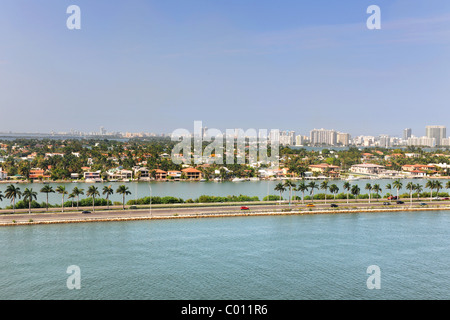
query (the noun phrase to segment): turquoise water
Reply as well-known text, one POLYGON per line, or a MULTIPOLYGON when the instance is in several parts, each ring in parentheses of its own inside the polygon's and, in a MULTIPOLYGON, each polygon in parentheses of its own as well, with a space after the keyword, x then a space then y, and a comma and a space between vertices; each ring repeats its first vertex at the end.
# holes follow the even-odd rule
POLYGON ((243 217, 199 219, 22 226, 0 228, 1 251, 0 256, 0 299, 214 299, 273 299, 278 300, 301 299, 450 299, 450 215, 448 211, 435 212, 410 212, 392 213, 262 217, 243 217), (66 283, 69 276, 66 272, 69 265, 78 265, 81 271, 81 289, 68 290, 66 283), (366 271, 369 265, 378 265, 381 271, 381 288, 369 290, 366 284, 369 275, 366 271))

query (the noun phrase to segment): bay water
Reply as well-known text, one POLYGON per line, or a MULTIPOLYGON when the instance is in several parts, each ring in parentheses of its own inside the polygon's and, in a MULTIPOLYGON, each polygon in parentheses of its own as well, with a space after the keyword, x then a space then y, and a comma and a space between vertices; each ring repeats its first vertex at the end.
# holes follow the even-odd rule
POLYGON ((204 299, 252 299, 294 300, 315 299, 450 299, 450 211, 405 212, 238 217, 119 222, 101 222, 70 224, 0 227, 0 299, 161 299, 165 300, 204 299), (74 275, 67 272, 69 266, 77 266, 80 271, 80 289, 69 289, 67 282, 74 275), (379 266, 379 289, 369 289, 367 281, 372 276, 367 267, 379 266))

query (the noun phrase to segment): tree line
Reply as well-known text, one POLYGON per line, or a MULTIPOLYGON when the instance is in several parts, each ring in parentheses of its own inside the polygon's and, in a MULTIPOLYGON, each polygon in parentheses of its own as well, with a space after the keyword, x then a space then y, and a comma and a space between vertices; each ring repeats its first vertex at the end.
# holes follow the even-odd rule
MULTIPOLYGON (((289 191, 289 204, 291 204, 292 196, 292 191, 298 192, 302 192, 302 203, 304 203, 305 197, 305 192, 309 191, 310 195, 309 199, 314 200, 314 194, 315 190, 325 190, 324 199, 326 204, 328 196, 327 193, 329 191, 335 200, 340 190, 336 184, 330 184, 328 180, 324 180, 320 184, 313 181, 308 182, 302 180, 298 185, 291 180, 287 180, 283 183, 278 183, 273 190, 280 192, 279 198, 281 202, 283 192, 289 191)), ((436 190, 436 196, 439 196, 439 191, 443 189, 450 189, 450 180, 444 186, 442 182, 437 180, 427 180, 425 187, 426 188, 430 189, 430 201, 433 201, 433 190, 436 190)), ((361 195, 361 188, 356 184, 352 184, 348 181, 343 184, 343 188, 346 192, 347 204, 349 201, 350 194, 356 199, 361 195)), ((415 193, 419 200, 419 198, 424 188, 422 184, 418 183, 408 182, 405 187, 409 192, 410 201, 412 202, 412 198, 415 193)), ((379 184, 375 184, 367 183, 363 189, 368 190, 368 194, 369 204, 374 191, 376 199, 378 199, 382 196, 378 195, 383 191, 379 184)), ((390 191, 394 189, 397 191, 397 199, 400 198, 399 192, 403 187, 403 183, 401 179, 397 179, 391 184, 386 184, 385 189, 390 191)))
MULTIPOLYGON (((0 202, 5 198, 10 199, 13 204, 14 214, 16 209, 16 199, 23 199, 28 205, 29 213, 31 213, 32 202, 37 199, 37 195, 38 193, 31 188, 27 188, 22 192, 19 187, 17 187, 12 184, 7 186, 5 194, 0 191, 0 202)), ((57 186, 56 189, 48 185, 43 186, 39 191, 46 194, 46 210, 48 211, 49 206, 48 197, 50 193, 59 193, 62 197, 61 207, 63 213, 64 211, 65 204, 64 200, 66 196, 73 201, 76 197, 76 207, 79 208, 80 196, 85 194, 83 188, 74 187, 70 193, 64 185, 57 186)), ((86 196, 92 200, 93 211, 95 211, 96 197, 101 195, 97 186, 90 186, 86 192, 86 196)), ((122 206, 125 210, 125 196, 131 194, 129 188, 124 185, 119 185, 115 192, 123 196, 122 206)), ((102 194, 106 196, 106 203, 109 210, 110 203, 109 196, 115 193, 111 186, 103 186, 102 194)))

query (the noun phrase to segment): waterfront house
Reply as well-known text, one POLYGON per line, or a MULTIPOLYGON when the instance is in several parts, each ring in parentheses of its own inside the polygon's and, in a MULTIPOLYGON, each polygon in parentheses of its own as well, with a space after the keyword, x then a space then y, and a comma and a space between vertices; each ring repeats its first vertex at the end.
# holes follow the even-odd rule
POLYGON ((34 168, 30 169, 28 178, 31 179, 49 178, 50 178, 50 175, 46 175, 43 173, 45 173, 44 169, 38 168, 34 168))
POLYGON ((117 168, 113 169, 112 169, 107 172, 108 176, 109 179, 113 179, 126 180, 132 179, 133 172, 134 171, 117 168))
POLYGON ((338 172, 339 166, 331 165, 330 165, 326 163, 320 163, 322 164, 313 165, 309 165, 309 168, 312 173, 313 171, 313 175, 316 172, 322 175, 327 173, 332 177, 336 177, 340 174, 338 172))
POLYGON ((101 172, 99 169, 98 171, 92 172, 85 172, 84 171, 83 176, 86 181, 101 181, 101 172))
POLYGON ((169 176, 175 179, 180 179, 181 177, 181 173, 183 172, 176 170, 170 170, 167 172, 167 176, 169 176))
POLYGON ((187 179, 190 180, 200 180, 202 177, 202 173, 201 171, 191 167, 183 169, 182 168, 182 173, 184 173, 185 174, 187 179))
POLYGON ((416 170, 427 171, 435 171, 436 167, 435 165, 416 164, 412 165, 404 165, 402 166, 402 170, 406 172, 411 172, 416 170))
POLYGON ((135 167, 134 170, 134 174, 137 178, 138 176, 142 179, 143 178, 147 179, 151 176, 150 175, 148 168, 144 167, 135 167))
POLYGON ((167 172, 163 170, 159 169, 155 169, 157 170, 154 170, 155 174, 155 179, 158 180, 166 180, 167 178, 167 172))
POLYGON ((427 175, 428 174, 424 171, 420 170, 413 170, 409 172, 412 177, 426 177, 427 175))
POLYGON ((385 166, 369 163, 365 163, 361 164, 356 164, 351 166, 349 170, 350 172, 355 173, 361 174, 374 175, 382 173, 385 171, 385 166))

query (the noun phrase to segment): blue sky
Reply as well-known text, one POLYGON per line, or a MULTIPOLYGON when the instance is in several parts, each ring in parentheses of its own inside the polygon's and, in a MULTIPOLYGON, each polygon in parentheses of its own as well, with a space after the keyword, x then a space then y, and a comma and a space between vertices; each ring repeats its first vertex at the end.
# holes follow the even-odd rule
POLYGON ((306 134, 314 128, 334 129, 356 135, 400 134, 404 128, 411 127, 415 135, 425 135, 425 125, 438 124, 450 126, 450 58, 450 0, 348 0, 344 1, 322 0, 309 1, 227 0, 90 1, 72 0, 1 0, 0 9, 0 131, 44 132, 76 130, 97 132, 102 125, 109 131, 152 132, 170 132, 180 127, 193 131, 193 120, 201 120, 204 125, 224 130, 228 128, 287 129, 306 134), (68 30, 66 8, 73 3, 81 7, 81 30, 68 30), (367 30, 367 7, 373 3, 381 8, 381 30, 367 30))

